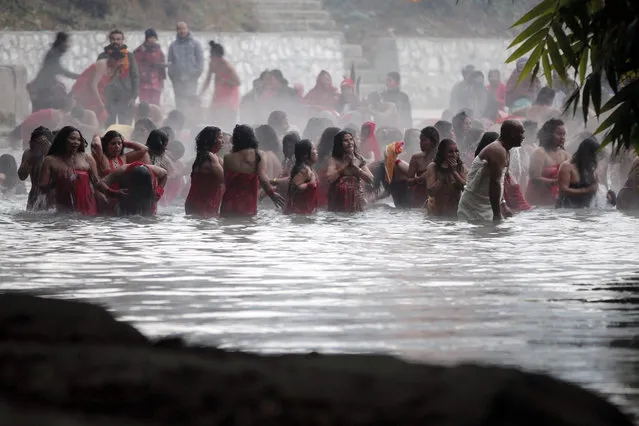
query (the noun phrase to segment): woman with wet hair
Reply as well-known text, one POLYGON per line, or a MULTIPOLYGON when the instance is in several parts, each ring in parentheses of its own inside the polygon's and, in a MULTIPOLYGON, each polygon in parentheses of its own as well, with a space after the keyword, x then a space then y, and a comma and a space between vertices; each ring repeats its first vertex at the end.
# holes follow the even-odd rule
POLYGON ((224 217, 245 216, 253 216, 257 214, 258 192, 258 186, 261 185, 264 191, 278 207, 283 207, 284 200, 269 183, 264 160, 265 152, 258 150, 258 141, 251 127, 244 125, 237 125, 234 129, 232 139, 232 152, 226 155, 223 162, 225 191, 221 202, 220 215, 224 217))
POLYGON ((529 182, 526 191, 526 198, 531 205, 538 206, 554 206, 559 192, 558 179, 560 165, 564 162, 570 160, 570 155, 564 148, 566 137, 566 129, 562 120, 558 119, 551 119, 544 123, 538 133, 539 145, 531 155, 529 169, 529 182))
POLYGON ((457 144, 452 139, 444 139, 438 145, 434 160, 428 167, 427 172, 427 187, 428 193, 427 210, 430 216, 445 217, 457 217, 457 211, 462 192, 466 184, 467 171, 463 164, 457 144))
POLYGON ((270 125, 266 124, 255 127, 255 135, 260 145, 264 151, 264 157, 263 159, 267 175, 271 179, 279 177, 283 170, 282 164, 279 157, 282 150, 282 146, 275 130, 270 125))
POLYGON ((330 160, 335 136, 340 132, 340 129, 336 127, 328 127, 323 131, 317 148, 318 154, 318 159, 315 168, 316 173, 318 177, 318 208, 326 208, 328 204, 328 192, 329 184, 327 176, 327 172, 329 160, 330 160))
POLYGON ((137 161, 119 168, 105 177, 102 181, 103 184, 108 186, 111 191, 116 191, 122 194, 118 199, 113 212, 116 216, 127 216, 131 215, 152 216, 156 214, 157 210, 157 202, 162 198, 168 174, 162 167, 147 164, 137 161))
POLYGON ((51 131, 45 127, 38 127, 31 133, 31 137, 29 143, 29 148, 24 151, 19 169, 17 173, 20 180, 25 180, 31 176, 31 188, 29 192, 27 204, 27 210, 46 210, 49 203, 45 200, 38 205, 36 202, 40 197, 39 178, 42 164, 51 146, 53 135, 51 131))
POLYGON ((560 165, 558 178, 559 194, 557 201, 557 207, 562 208, 584 208, 590 206, 599 188, 599 180, 597 174, 598 153, 600 145, 593 138, 587 138, 581 142, 576 152, 569 161, 564 162, 560 165))
POLYGON ((346 131, 341 131, 334 137, 333 146, 331 157, 328 162, 327 175, 327 179, 329 183, 328 196, 328 210, 334 212, 356 212, 363 211, 364 207, 364 200, 362 188, 362 183, 373 184, 373 177, 364 160, 361 156, 356 155, 354 138, 352 134, 346 131))
POLYGON ((289 184, 291 171, 295 164, 295 146, 301 139, 297 132, 289 132, 284 137, 282 143, 282 150, 284 157, 283 169, 279 177, 271 180, 270 183, 277 188, 277 191, 282 194, 287 193, 289 184))
POLYGON ((438 130, 434 127, 429 126, 422 129, 419 136, 419 144, 421 152, 412 155, 409 164, 409 168, 407 173, 408 179, 408 184, 411 188, 412 192, 412 207, 417 208, 423 208, 428 198, 427 181, 427 173, 428 167, 432 162, 435 156, 437 147, 440 141, 440 136, 438 130))
POLYGON ((313 166, 317 160, 317 151, 309 140, 305 139, 297 142, 294 148, 295 164, 291 170, 290 175, 286 206, 284 210, 285 214, 312 214, 317 208, 317 197, 318 181, 317 176, 313 170, 313 166))
POLYGON ((222 131, 216 127, 209 126, 202 129, 196 137, 196 157, 192 167, 190 189, 185 204, 185 210, 186 214, 208 218, 218 216, 224 188, 224 172, 221 159, 217 155, 223 145, 223 138, 222 131))
POLYGON ((209 69, 203 86, 200 92, 200 98, 205 93, 209 86, 214 73, 214 91, 210 106, 212 115, 216 122, 221 123, 223 128, 227 128, 233 125, 237 122, 240 102, 240 87, 241 81, 233 65, 224 57, 225 53, 224 47, 220 44, 213 41, 209 41, 210 53, 209 69))
POLYGON ((97 165, 99 176, 104 177, 116 169, 124 165, 139 161, 149 162, 148 151, 148 147, 136 142, 128 141, 118 132, 113 130, 105 133, 101 139, 99 135, 94 135, 91 145, 92 153, 97 165), (133 150, 126 153, 124 151, 125 148, 133 150))
POLYGON ((44 160, 40 174, 39 185, 41 193, 46 194, 55 189, 55 204, 58 212, 75 212, 94 217, 98 213, 96 195, 94 191, 99 191, 105 195, 118 198, 123 195, 122 191, 112 190, 98 179, 97 167, 94 159, 84 152, 88 144, 79 130, 71 126, 63 127, 56 135, 47 156, 44 160))

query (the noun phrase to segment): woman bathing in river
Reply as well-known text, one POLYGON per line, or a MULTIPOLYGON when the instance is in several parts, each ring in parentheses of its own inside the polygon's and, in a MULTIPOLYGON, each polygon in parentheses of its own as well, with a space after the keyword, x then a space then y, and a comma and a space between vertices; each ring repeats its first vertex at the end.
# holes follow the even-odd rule
POLYGON ((24 151, 18 173, 18 178, 24 181, 31 176, 31 188, 29 192, 27 203, 27 210, 46 210, 49 202, 45 200, 39 206, 36 202, 40 195, 39 181, 42 164, 51 146, 53 135, 49 129, 41 126, 37 128, 32 132, 28 149, 24 151))
POLYGON ((93 138, 91 146, 93 156, 96 162, 99 175, 103 177, 124 165, 139 161, 149 163, 150 159, 148 156, 148 148, 140 143, 125 140, 122 134, 114 130, 105 133, 101 139, 97 134, 93 138), (124 154, 125 148, 133 150, 124 154))
POLYGON ((429 215, 441 217, 456 217, 459 201, 466 182, 467 172, 460 157, 460 152, 456 143, 449 139, 445 139, 440 142, 433 162, 428 166, 426 179, 428 192, 428 197, 427 208, 429 215))
POLYGON ((428 198, 428 194, 426 182, 427 172, 428 167, 432 162, 435 156, 437 147, 440 141, 440 135, 436 128, 428 126, 424 128, 420 133, 420 146, 421 152, 413 155, 410 159, 408 173, 408 183, 411 187, 413 193, 412 200, 413 207, 418 208, 423 208, 428 198))
POLYGON ((306 139, 295 143, 295 163, 290 172, 289 186, 285 214, 311 214, 316 210, 317 206, 318 178, 312 167, 317 160, 317 151, 313 145, 309 140, 306 139))
POLYGON ((96 163, 94 159, 84 151, 88 144, 78 129, 67 125, 58 132, 42 164, 40 174, 39 185, 41 193, 46 194, 55 189, 55 204, 58 212, 76 212, 95 217, 98 213, 95 190, 99 191, 105 195, 118 198, 125 193, 120 190, 112 190, 103 182, 99 181, 96 163))
POLYGON ((217 156, 224 143, 222 131, 218 128, 209 126, 202 129, 196 138, 196 157, 192 167, 190 189, 185 204, 185 213, 204 217, 213 217, 218 216, 224 188, 224 172, 221 159, 217 156))
POLYGON ((412 208, 412 194, 408 186, 408 178, 409 164, 398 158, 404 149, 404 141, 397 141, 386 146, 384 152, 384 160, 376 163, 371 166, 374 175, 373 188, 373 193, 378 193, 382 185, 384 189, 382 194, 376 195, 376 201, 391 196, 396 208, 412 208))
POLYGON ((599 188, 599 181, 597 174, 598 151, 600 146, 594 139, 588 138, 581 142, 578 149, 570 161, 565 161, 560 165, 558 178, 559 194, 557 201, 557 207, 572 208, 582 208, 589 207, 599 188))
POLYGON ((101 183, 109 188, 112 192, 120 194, 115 209, 115 214, 119 216, 128 215, 132 215, 151 216, 156 214, 157 208, 157 203, 161 198, 164 192, 164 187, 167 181, 168 174, 164 168, 137 161, 125 166, 120 167, 105 177, 101 183))
POLYGON ((362 181, 369 184, 373 182, 373 176, 363 159, 355 154, 355 142, 352 134, 345 131, 341 131, 334 137, 332 155, 328 162, 327 175, 327 179, 329 183, 328 194, 328 210, 335 212, 354 212, 363 211, 364 207, 364 200, 362 186, 362 181))

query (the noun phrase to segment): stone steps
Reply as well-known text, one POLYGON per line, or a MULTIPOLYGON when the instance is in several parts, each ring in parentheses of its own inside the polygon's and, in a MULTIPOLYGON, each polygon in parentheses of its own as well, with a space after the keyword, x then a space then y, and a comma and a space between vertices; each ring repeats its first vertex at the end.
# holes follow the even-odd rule
POLYGON ((274 20, 272 21, 264 21, 260 22, 260 30, 264 32, 297 32, 330 31, 335 31, 335 21, 324 21, 320 20, 312 21, 307 20, 298 22, 287 20, 274 20))
POLYGON ((320 31, 335 31, 337 25, 328 12, 323 9, 321 0, 244 0, 248 6, 253 8, 253 12, 260 31, 269 32, 297 32, 320 31))

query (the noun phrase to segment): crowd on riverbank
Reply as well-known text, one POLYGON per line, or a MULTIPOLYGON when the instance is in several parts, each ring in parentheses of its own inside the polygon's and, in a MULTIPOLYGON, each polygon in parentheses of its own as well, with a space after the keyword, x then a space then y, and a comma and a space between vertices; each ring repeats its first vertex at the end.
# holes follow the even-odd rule
POLYGON ((490 70, 486 85, 483 72, 470 65, 462 70, 462 80, 452 89, 450 107, 442 116, 414 127, 409 94, 402 92, 400 73, 388 73, 384 91, 361 98, 355 76, 345 78, 337 89, 330 74, 322 70, 315 86, 305 94, 302 87, 291 87, 279 70, 267 70, 254 82, 252 91, 240 97, 240 80, 220 44, 210 41, 210 60, 202 88, 197 83, 205 71, 201 46, 184 23, 178 23, 176 39, 165 56, 157 43, 157 32, 147 29, 144 43, 130 53, 121 30, 110 31, 110 43, 93 64, 79 75, 63 68, 60 61, 71 42, 66 34, 59 33, 36 78, 28 86, 34 112, 9 135, 25 149, 20 167, 11 155, 0 157, 0 184, 5 193, 22 190, 19 181, 32 178, 27 209, 69 211, 90 215, 155 214, 157 204, 184 203, 186 213, 201 216, 249 216, 257 213, 258 205, 282 207, 289 214, 310 214, 322 208, 337 212, 360 212, 369 204, 390 196, 397 208, 420 208, 435 216, 479 220, 499 219, 539 206, 590 208, 598 197, 621 209, 639 208, 639 162, 632 152, 613 153, 600 147, 598 141, 579 121, 565 119, 560 109, 572 85, 557 81, 552 89, 533 78, 518 84, 523 63, 504 84, 498 71, 490 70), (172 79, 177 107, 165 116, 161 95, 165 78, 172 79), (215 90, 209 109, 200 109, 198 100, 212 82, 215 90), (58 79, 60 75, 76 80, 69 94, 58 79), (187 141, 195 140, 193 151, 187 141))

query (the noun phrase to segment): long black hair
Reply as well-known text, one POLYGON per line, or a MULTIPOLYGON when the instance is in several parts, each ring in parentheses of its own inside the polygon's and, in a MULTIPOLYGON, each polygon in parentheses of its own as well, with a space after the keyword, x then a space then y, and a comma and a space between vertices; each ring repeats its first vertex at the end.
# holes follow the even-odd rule
POLYGON ((193 164, 192 171, 193 171, 205 163, 209 161, 209 154, 217 142, 217 140, 222 130, 217 127, 211 126, 207 126, 202 129, 195 138, 196 152, 196 157, 193 164))
MULTIPOLYGON (((439 144, 433 161, 437 170, 442 170, 442 166, 447 159, 447 152, 449 148, 453 145, 457 145, 456 142, 451 139, 443 139, 439 144)), ((457 161, 457 171, 461 173, 463 170, 463 163, 460 155, 457 161)))
POLYGON ((318 155, 319 163, 331 156, 335 136, 340 132, 340 129, 336 127, 327 127, 320 136, 320 140, 318 146, 318 155))
POLYGON ((285 160, 292 159, 296 152, 297 145, 301 140, 300 136, 297 132, 293 131, 288 133, 283 137, 282 146, 282 150, 285 160))
POLYGON ((477 157, 485 147, 497 140, 499 138, 499 134, 495 132, 485 132, 481 138, 475 150, 474 157, 477 157))
MULTIPOLYGON (((122 141, 124 144, 124 137, 118 132, 114 130, 112 130, 105 133, 101 140, 102 150, 105 155, 107 155, 107 149, 110 142, 117 137, 119 137, 122 141)), ((120 156, 124 154, 124 145, 123 143, 121 150, 118 154, 120 156)))
POLYGON ((83 136, 80 130, 75 127, 71 126, 65 126, 57 132, 49 150, 48 155, 53 156, 62 156, 66 153, 67 149, 67 142, 69 137, 71 133, 76 132, 80 135, 81 143, 77 150, 79 152, 84 153, 85 149, 88 145, 87 141, 83 136))
POLYGON ((342 160, 344 156, 344 151, 343 142, 345 135, 351 135, 351 137, 354 137, 352 133, 345 130, 343 130, 336 134, 333 140, 333 146, 331 156, 336 159, 342 160))
POLYGON ((144 165, 139 165, 131 169, 126 172, 127 186, 127 195, 120 201, 119 206, 120 214, 127 215, 151 215, 156 201, 152 174, 148 167, 144 165))
POLYGON ((254 131, 249 125, 236 125, 233 131, 232 138, 232 152, 238 152, 247 149, 255 149, 256 169, 261 160, 261 156, 258 151, 259 143, 254 131))
POLYGON ((313 145, 311 141, 307 139, 296 142, 294 149, 295 164, 291 170, 290 174, 289 183, 289 191, 292 184, 294 178, 305 166, 310 165, 308 163, 312 155, 313 145))
POLYGON ((587 185, 593 184, 596 180, 595 175, 597 167, 598 157, 598 153, 600 146, 593 138, 587 138, 581 142, 576 152, 572 157, 571 161, 576 167, 580 176, 580 183, 587 185))
POLYGON ((539 145, 547 152, 551 151, 554 147, 554 135, 556 131, 560 126, 564 126, 563 120, 554 118, 547 121, 543 124, 541 128, 538 132, 537 136, 539 140, 539 145))
POLYGON ((150 133, 147 139, 146 144, 147 147, 151 156, 160 156, 165 153, 168 142, 168 136, 162 131, 158 129, 153 129, 150 133))
POLYGON ((280 143, 276 132, 272 126, 267 124, 258 126, 255 130, 255 135, 261 146, 264 151, 271 151, 279 156, 279 155, 282 150, 281 144, 280 143))

